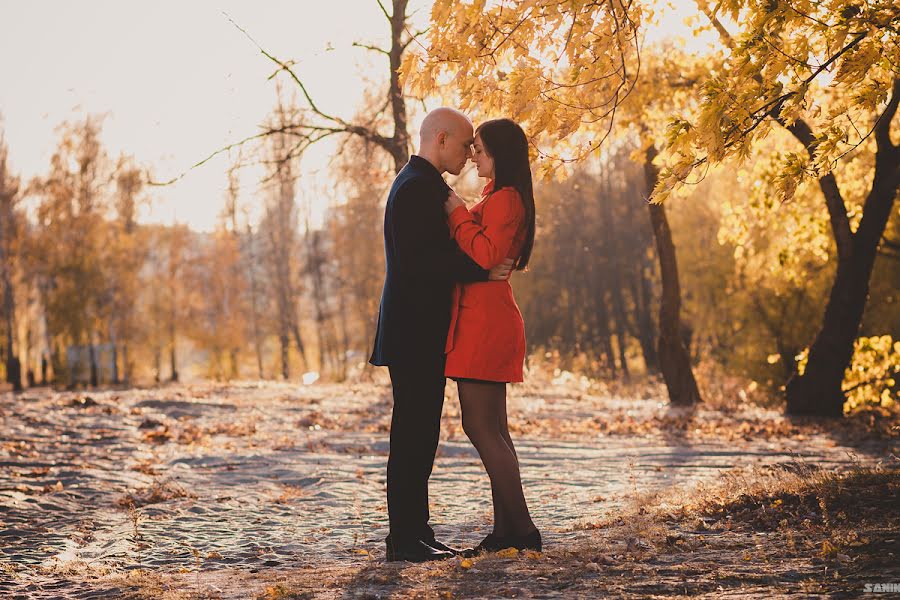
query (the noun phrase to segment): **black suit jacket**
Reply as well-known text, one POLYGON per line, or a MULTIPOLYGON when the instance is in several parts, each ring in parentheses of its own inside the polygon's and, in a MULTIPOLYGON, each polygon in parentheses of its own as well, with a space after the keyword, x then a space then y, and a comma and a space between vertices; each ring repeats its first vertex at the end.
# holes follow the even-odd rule
POLYGON ((486 281, 489 274, 461 251, 451 237, 444 207, 450 189, 433 164, 414 154, 394 180, 385 209, 384 229, 386 272, 373 351, 369 362, 380 367, 424 360, 438 360, 443 357, 450 322, 452 291, 455 282, 486 281))

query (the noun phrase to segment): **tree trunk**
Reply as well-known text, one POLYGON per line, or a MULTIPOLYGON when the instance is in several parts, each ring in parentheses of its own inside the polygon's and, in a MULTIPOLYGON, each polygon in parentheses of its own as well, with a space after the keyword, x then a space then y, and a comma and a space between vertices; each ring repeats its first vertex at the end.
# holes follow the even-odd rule
POLYGON ((12 384, 14 391, 18 392, 23 390, 21 379, 21 364, 17 356, 8 356, 6 363, 7 374, 7 382, 12 384))
POLYGON ((636 281, 632 279, 632 294, 634 298, 638 333, 637 337, 640 344, 647 373, 659 373, 659 361, 655 343, 656 331, 650 310, 651 294, 650 282, 643 264, 635 271, 636 281))
MULTIPOLYGON (((648 207, 660 264, 662 287, 659 315, 659 335, 657 346, 660 365, 671 403, 675 405, 693 405, 701 401, 699 391, 692 372, 689 354, 681 336, 680 315, 681 301, 675 248, 663 205, 648 203, 648 207)), ((651 146, 647 149, 644 169, 648 193, 655 187, 658 177, 658 168, 652 163, 657 153, 655 147, 651 146)))
POLYGON ((283 331, 279 336, 281 355, 281 367, 282 377, 285 381, 289 379, 289 357, 288 353, 289 347, 289 336, 283 331))
POLYGON ((619 360, 621 368, 623 372, 623 376, 626 381, 630 380, 630 372, 627 361, 626 354, 626 342, 625 335, 620 327, 617 332, 616 336, 618 353, 619 353, 619 360))
POLYGON ((177 370, 176 343, 176 324, 178 317, 178 304, 176 283, 176 279, 180 265, 181 254, 178 255, 178 263, 176 263, 175 249, 177 230, 173 228, 170 233, 169 248, 169 279, 168 281, 169 293, 171 303, 169 315, 169 350, 170 372, 170 382, 179 382, 179 375, 177 370))
POLYGON ((786 385, 787 413, 837 417, 842 416, 845 399, 842 389, 844 374, 852 358, 853 346, 859 330, 868 296, 870 280, 879 241, 889 218, 900 180, 897 174, 896 150, 893 163, 880 169, 876 159, 876 179, 865 203, 863 217, 858 230, 852 236, 849 256, 839 259, 836 276, 829 297, 822 326, 810 349, 808 361, 803 375, 794 375, 786 385), (893 171, 880 177, 878 172, 893 171))
POLYGON ((613 329, 617 342, 617 347, 619 358, 619 364, 626 380, 630 378, 630 371, 627 363, 625 350, 627 343, 626 333, 628 325, 625 315, 624 302, 622 295, 621 282, 622 282, 621 271, 617 266, 613 266, 613 278, 614 284, 611 290, 611 298, 613 307, 612 316, 613 329))
POLYGON ((46 360, 43 366, 44 374, 44 381, 45 385, 51 385, 52 382, 58 382, 64 371, 63 366, 63 352, 60 347, 58 342, 56 343, 48 342, 49 354, 49 360, 46 360))
MULTIPOLYGON (((804 414, 833 417, 842 417, 845 398, 842 389, 844 374, 852 358, 854 341, 857 337, 868 295, 869 282, 875 255, 875 246, 860 248, 861 244, 854 243, 852 258, 839 262, 836 276, 828 301, 822 326, 810 349, 808 362, 803 375, 795 375, 788 382, 786 388, 788 414, 804 414)), ((893 203, 892 197, 889 202, 883 202, 889 207, 893 203)))
POLYGON ((174 321, 174 314, 173 317, 173 321, 170 327, 170 370, 171 374, 170 379, 171 382, 179 382, 179 375, 177 370, 176 349, 176 331, 174 321))
POLYGON ((300 333, 299 326, 295 318, 292 322, 291 330, 293 334, 296 345, 300 354, 304 369, 309 369, 309 364, 304 344, 300 333))
POLYGON ((339 294, 339 328, 341 343, 340 353, 338 362, 339 368, 337 375, 338 381, 342 382, 346 380, 347 376, 348 367, 347 363, 348 353, 350 349, 350 336, 347 316, 349 308, 346 304, 346 296, 343 292, 339 294))
POLYGON ((119 384, 120 382, 119 378, 118 361, 118 356, 117 345, 113 342, 112 349, 112 384, 119 384))
MULTIPOLYGON (((854 342, 858 334, 868 296, 870 280, 878 246, 884 231, 900 186, 900 148, 890 141, 890 126, 900 101, 900 78, 894 80, 892 96, 874 129, 877 147, 873 185, 864 204, 862 217, 856 233, 850 233, 845 206, 832 173, 819 180, 825 196, 838 249, 838 262, 836 275, 829 297, 822 326, 810 348, 808 361, 804 373, 791 378, 786 385, 787 413, 837 417, 842 416, 845 399, 842 388, 844 374, 852 358, 854 342)), ((808 129, 797 129, 795 124, 790 131, 809 148, 814 148, 814 139, 808 129)))
POLYGON ((335 370, 335 365, 326 366, 333 354, 332 344, 333 340, 329 330, 330 321, 327 309, 328 300, 324 274, 323 270, 326 259, 321 250, 321 238, 320 233, 312 230, 307 213, 304 238, 307 252, 307 266, 306 271, 310 278, 312 286, 311 293, 313 304, 319 360, 319 370, 323 372, 335 370))
POLYGON ((610 320, 609 309, 607 301, 606 287, 601 276, 596 292, 595 301, 597 308, 595 312, 595 316, 597 320, 597 333, 602 351, 605 356, 606 368, 609 377, 614 378, 617 376, 615 355, 612 345, 612 334, 610 328, 610 320))
POLYGON ((615 234, 615 220, 612 209, 612 183, 608 167, 604 166, 601 173, 605 193, 601 200, 601 207, 603 216, 606 247, 606 256, 608 257, 609 275, 612 281, 610 289, 610 296, 612 307, 612 329, 616 337, 619 362, 624 378, 628 381, 630 374, 625 354, 626 342, 626 330, 628 326, 624 308, 622 267, 620 257, 619 239, 615 234))
POLYGON ((7 157, 8 151, 4 137, 0 137, 0 282, 3 288, 3 310, 7 336, 6 347, 6 381, 12 384, 14 391, 22 391, 21 374, 21 365, 13 344, 15 307, 11 273, 12 269, 12 240, 16 234, 15 214, 13 210, 13 204, 16 200, 19 190, 19 180, 9 175, 7 168, 7 157))
POLYGON ((251 322, 255 353, 259 379, 264 379, 261 336, 259 321, 259 314, 257 302, 257 284, 255 264, 256 260, 254 250, 254 234, 248 219, 247 230, 247 242, 249 246, 249 261, 248 266, 249 270, 251 287, 250 291, 251 297, 251 322))
POLYGON ((111 362, 112 372, 111 376, 113 385, 117 385, 120 384, 120 380, 118 362, 118 342, 114 327, 110 326, 109 329, 109 337, 112 348, 112 353, 111 362))
POLYGON ((90 335, 88 344, 90 365, 90 385, 95 388, 99 386, 98 367, 95 346, 93 340, 93 335, 90 335))
POLYGON ((4 308, 7 339, 6 340, 6 378, 7 382, 13 385, 14 391, 22 391, 21 374, 21 364, 17 356, 14 351, 13 341, 14 323, 13 318, 14 310, 11 286, 8 280, 4 276, 5 299, 4 308))
POLYGON ((11 207, 5 204, 11 202, 11 198, 4 198, 4 206, 0 207, 4 213, 0 218, 0 272, 2 276, 3 295, 4 299, 3 304, 4 319, 6 331, 6 376, 7 382, 12 384, 14 391, 22 391, 21 374, 21 364, 14 350, 14 334, 15 324, 14 319, 15 311, 14 292, 10 275, 11 265, 11 257, 7 247, 8 238, 12 236, 11 207), (8 224, 4 229, 3 225, 4 221, 8 224))
POLYGON ((395 172, 399 172, 408 161, 409 157, 409 138, 407 130, 407 118, 405 106, 405 100, 400 82, 399 69, 406 46, 403 42, 402 37, 407 25, 406 11, 408 0, 393 0, 393 13, 390 18, 391 30, 391 47, 389 52, 390 70, 389 96, 394 124, 394 133, 387 148, 394 161, 395 172))
POLYGON ((229 380, 238 379, 240 374, 239 371, 239 348, 231 347, 229 354, 229 380))
POLYGON ((154 353, 154 380, 158 385, 161 381, 162 357, 162 349, 160 345, 156 345, 154 353))
POLYGON ((128 350, 128 346, 127 342, 123 344, 122 352, 123 374, 123 378, 122 383, 126 385, 130 385, 132 377, 132 371, 131 366, 129 362, 128 350))

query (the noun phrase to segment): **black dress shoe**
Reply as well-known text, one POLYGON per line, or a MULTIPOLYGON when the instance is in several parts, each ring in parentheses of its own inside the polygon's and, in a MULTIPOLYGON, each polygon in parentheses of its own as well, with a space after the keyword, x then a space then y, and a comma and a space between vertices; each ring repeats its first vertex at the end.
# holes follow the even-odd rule
POLYGON ((434 548, 422 540, 415 540, 411 542, 400 543, 392 542, 386 544, 386 561, 405 561, 418 563, 422 562, 442 560, 452 558, 454 554, 434 548))
POLYGON ((461 552, 461 550, 451 547, 435 539, 423 540, 426 544, 440 551, 449 552, 454 555, 459 555, 461 552))

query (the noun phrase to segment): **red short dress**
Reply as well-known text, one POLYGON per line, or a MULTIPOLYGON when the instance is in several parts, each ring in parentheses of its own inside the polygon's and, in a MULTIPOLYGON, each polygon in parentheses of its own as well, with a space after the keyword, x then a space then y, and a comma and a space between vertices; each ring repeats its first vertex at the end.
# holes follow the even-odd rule
MULTIPOLYGON (((526 347, 524 323, 508 281, 488 281, 455 285, 450 328, 447 341, 445 376, 453 378, 462 378, 501 382, 523 382, 523 369, 526 347)), ((482 200, 470 210, 460 206, 449 215, 450 231, 460 248, 483 268, 489 270, 507 258, 518 258, 525 240, 525 210, 519 193, 511 186, 494 191, 492 180, 482 191, 482 200)))

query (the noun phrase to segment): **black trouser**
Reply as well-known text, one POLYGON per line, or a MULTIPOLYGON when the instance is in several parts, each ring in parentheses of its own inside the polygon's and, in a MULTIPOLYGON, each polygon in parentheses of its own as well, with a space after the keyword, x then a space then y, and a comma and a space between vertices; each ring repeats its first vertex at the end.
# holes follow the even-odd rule
POLYGON ((387 470, 387 496, 390 531, 387 542, 402 543, 417 539, 434 540, 434 530, 429 526, 428 483, 438 445, 445 384, 444 369, 444 357, 442 353, 436 360, 423 360, 402 364, 394 364, 389 367, 393 390, 394 401, 390 435, 390 451, 387 470))

